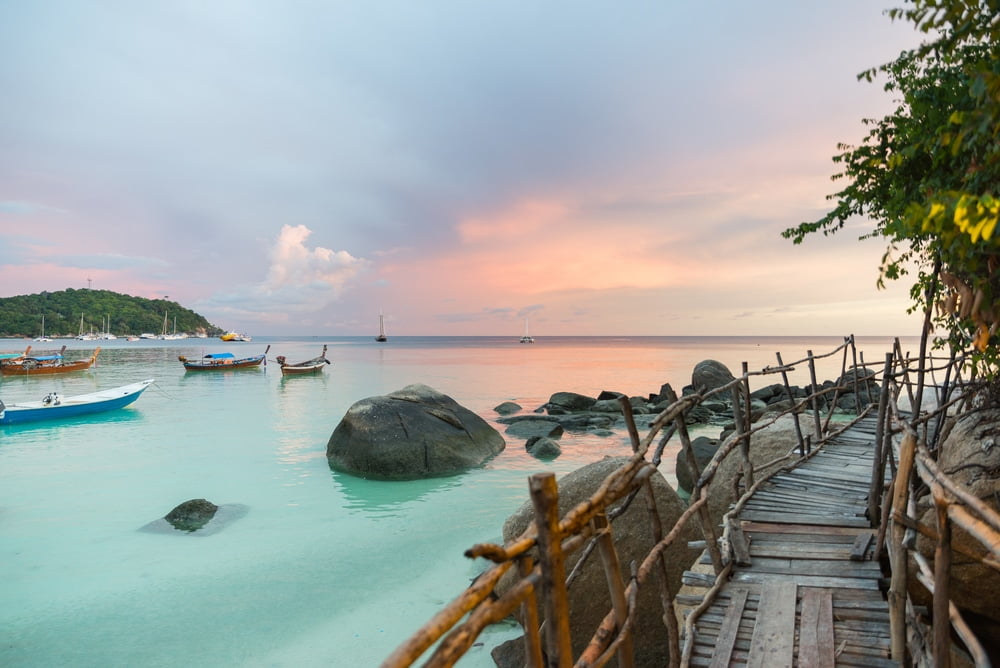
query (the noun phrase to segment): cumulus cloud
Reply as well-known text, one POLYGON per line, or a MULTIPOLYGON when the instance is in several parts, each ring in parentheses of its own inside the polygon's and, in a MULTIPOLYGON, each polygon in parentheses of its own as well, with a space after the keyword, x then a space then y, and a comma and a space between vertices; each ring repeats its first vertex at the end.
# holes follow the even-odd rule
POLYGON ((200 302, 200 306, 233 318, 248 318, 270 322, 287 322, 290 314, 298 314, 320 310, 332 301, 339 298, 349 283, 359 276, 370 264, 369 260, 354 257, 347 251, 337 251, 319 246, 310 247, 305 243, 312 232, 306 225, 286 225, 282 227, 274 244, 265 278, 260 283, 233 287, 200 302))

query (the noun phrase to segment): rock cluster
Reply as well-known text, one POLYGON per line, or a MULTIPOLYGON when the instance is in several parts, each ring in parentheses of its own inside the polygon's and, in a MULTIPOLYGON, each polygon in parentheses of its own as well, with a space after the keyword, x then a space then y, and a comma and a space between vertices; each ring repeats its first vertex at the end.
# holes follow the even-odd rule
MULTIPOLYGON (((636 425, 640 430, 648 428, 654 418, 671 404, 676 395, 671 385, 665 382, 657 392, 642 396, 630 396, 616 391, 604 390, 595 397, 567 391, 553 393, 546 403, 526 414, 518 404, 507 401, 494 408, 499 416, 495 422, 506 426, 505 433, 512 438, 530 439, 540 437, 558 440, 564 432, 584 433, 609 436, 626 428, 621 402, 624 398, 631 408, 636 425)), ((783 384, 772 384, 750 392, 751 421, 755 422, 767 414, 785 411, 814 392, 826 391, 816 402, 817 410, 828 411, 834 401, 834 411, 852 412, 878 400, 879 388, 873 372, 861 368, 849 371, 836 381, 828 380, 817 386, 790 386, 787 390, 783 384), (834 392, 839 385, 847 389, 834 392), (856 379, 858 392, 854 391, 856 379)), ((723 436, 733 428, 732 394, 723 391, 690 410, 685 417, 687 426, 717 427, 723 436)), ((735 379, 726 365, 714 360, 704 360, 696 365, 692 373, 692 382, 683 388, 682 396, 698 391, 705 392, 723 387, 735 379)), ((686 463, 679 463, 678 476, 687 475, 686 463)), ((682 484, 682 489, 690 490, 690 483, 682 484)))

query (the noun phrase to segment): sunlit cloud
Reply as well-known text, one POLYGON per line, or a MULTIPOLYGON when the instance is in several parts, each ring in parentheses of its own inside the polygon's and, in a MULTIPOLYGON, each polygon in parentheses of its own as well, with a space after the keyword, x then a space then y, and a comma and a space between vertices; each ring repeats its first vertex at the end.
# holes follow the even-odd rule
POLYGON ((290 322, 290 315, 319 310, 338 298, 349 284, 371 264, 367 259, 356 258, 346 251, 336 251, 322 247, 309 247, 306 242, 312 231, 304 225, 286 225, 282 227, 274 244, 265 278, 260 283, 229 288, 199 303, 202 308, 210 308, 226 317, 237 319, 249 318, 261 322, 290 322))

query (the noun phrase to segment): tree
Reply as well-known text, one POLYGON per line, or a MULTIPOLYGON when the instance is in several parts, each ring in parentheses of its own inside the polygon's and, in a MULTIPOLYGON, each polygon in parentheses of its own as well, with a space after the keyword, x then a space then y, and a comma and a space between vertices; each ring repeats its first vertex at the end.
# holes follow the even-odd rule
POLYGON ((856 216, 867 217, 874 227, 861 238, 882 237, 888 241, 877 285, 915 272, 911 310, 928 311, 933 323, 943 335, 938 341, 962 350, 970 348, 977 369, 995 378, 1000 370, 1000 350, 996 336, 1000 323, 1000 203, 995 189, 1000 182, 1000 148, 997 134, 1000 127, 1000 11, 1000 0, 974 1, 913 0, 911 8, 889 10, 890 19, 910 21, 931 38, 918 48, 903 52, 895 61, 861 73, 858 78, 871 82, 880 76, 886 76, 885 90, 898 97, 895 110, 880 120, 864 119, 870 130, 859 146, 840 144, 834 162, 844 167, 833 179, 847 181, 845 188, 827 198, 837 204, 823 218, 785 230, 782 235, 798 244, 810 233, 833 234, 856 216))

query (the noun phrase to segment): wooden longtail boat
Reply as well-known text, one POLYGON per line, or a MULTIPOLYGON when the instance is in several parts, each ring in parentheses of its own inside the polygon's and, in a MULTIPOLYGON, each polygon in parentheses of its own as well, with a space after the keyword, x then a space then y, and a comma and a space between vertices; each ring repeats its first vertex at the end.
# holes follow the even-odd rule
POLYGON ((240 368, 257 367, 266 363, 266 354, 270 347, 269 345, 263 354, 240 358, 236 358, 232 353, 228 352, 206 354, 196 359, 190 359, 182 355, 177 357, 186 370, 222 370, 240 368))
POLYGON ((62 354, 65 350, 65 345, 59 353, 39 356, 26 356, 0 361, 0 373, 5 376, 22 375, 46 375, 73 372, 87 370, 95 363, 101 348, 96 348, 90 358, 69 362, 64 361, 62 354))
POLYGON ((31 350, 30 344, 23 353, 18 352, 8 353, 0 353, 0 364, 5 363, 11 362, 13 360, 20 360, 28 356, 31 350))
POLYGON ((331 363, 326 357, 327 345, 324 345, 321 355, 306 361, 295 363, 289 363, 284 356, 278 356, 274 359, 280 364, 283 375, 301 375, 321 372, 326 365, 331 363))
POLYGON ((6 405, 0 400, 0 425, 12 424, 72 417, 122 408, 136 401, 140 395, 155 380, 149 379, 132 384, 81 395, 61 397, 55 392, 51 392, 40 401, 22 402, 6 405))

